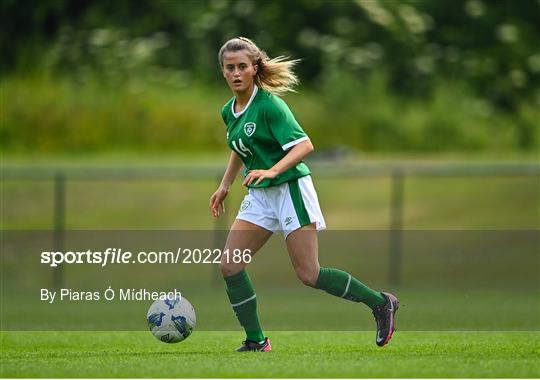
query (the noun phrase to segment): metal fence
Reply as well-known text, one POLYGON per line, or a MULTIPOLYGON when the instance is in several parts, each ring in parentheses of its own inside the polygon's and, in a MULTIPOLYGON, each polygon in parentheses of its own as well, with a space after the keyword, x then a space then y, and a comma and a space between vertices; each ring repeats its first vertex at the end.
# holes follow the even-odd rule
MULTIPOLYGON (((536 177, 540 179, 540 163, 507 162, 487 163, 472 162, 446 163, 430 162, 398 164, 393 163, 347 164, 333 162, 319 163, 309 163, 313 173, 319 178, 390 178, 391 187, 389 203, 390 221, 388 228, 389 238, 389 251, 388 280, 393 285, 399 285, 401 281, 402 255, 402 238, 405 197, 405 183, 408 178, 429 177, 536 177)), ((9 181, 53 181, 54 187, 54 248, 59 251, 63 251, 64 241, 66 206, 66 183, 77 181, 138 181, 215 179, 218 184, 224 171, 224 166, 208 165, 182 165, 166 167, 144 166, 113 166, 99 167, 77 166, 63 166, 59 167, 45 166, 24 167, 4 166, 1 171, 1 179, 3 183, 9 181)), ((227 229, 229 219, 226 214, 223 218, 216 219, 215 232, 227 229)), ((53 282, 56 287, 60 287, 62 280, 62 270, 56 270, 53 282)), ((222 234, 216 233, 214 244, 219 247, 224 244, 222 234)))

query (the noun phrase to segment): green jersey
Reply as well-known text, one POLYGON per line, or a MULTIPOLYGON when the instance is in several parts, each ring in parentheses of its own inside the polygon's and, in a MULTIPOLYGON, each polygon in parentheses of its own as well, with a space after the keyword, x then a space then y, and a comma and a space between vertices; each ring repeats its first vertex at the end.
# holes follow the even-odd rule
MULTIPOLYGON (((266 170, 271 168, 286 155, 293 146, 309 138, 295 119, 287 104, 280 98, 255 86, 252 96, 243 111, 234 113, 234 97, 223 106, 221 113, 223 119, 227 127, 227 138, 229 147, 237 153, 245 165, 244 177, 249 170, 262 169, 266 170)), ((264 187, 275 186, 310 174, 310 170, 302 160, 296 166, 289 169, 273 179, 264 179, 259 185, 255 186, 254 181, 250 187, 264 187)))

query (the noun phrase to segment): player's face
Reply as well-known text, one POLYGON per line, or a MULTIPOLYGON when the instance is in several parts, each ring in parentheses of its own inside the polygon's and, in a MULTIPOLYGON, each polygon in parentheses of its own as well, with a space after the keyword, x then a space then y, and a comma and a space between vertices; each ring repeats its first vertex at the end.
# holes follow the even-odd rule
POLYGON ((254 77, 258 69, 257 65, 253 65, 250 58, 245 50, 241 50, 234 52, 228 52, 224 54, 222 72, 229 86, 234 93, 242 93, 247 91, 253 87, 254 77))

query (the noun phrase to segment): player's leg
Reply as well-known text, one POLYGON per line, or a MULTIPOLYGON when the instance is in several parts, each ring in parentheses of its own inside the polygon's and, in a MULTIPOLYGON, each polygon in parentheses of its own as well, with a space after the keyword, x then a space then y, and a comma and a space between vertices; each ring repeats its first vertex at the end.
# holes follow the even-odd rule
POLYGON ((318 259, 318 238, 315 223, 302 227, 288 234, 286 239, 286 243, 290 259, 298 279, 307 286, 315 287, 316 285, 320 270, 320 265, 318 259))
POLYGON ((256 294, 253 285, 245 269, 247 263, 243 260, 235 260, 234 250, 239 250, 242 252, 249 252, 250 257, 254 255, 266 242, 273 233, 257 225, 244 220, 236 219, 233 224, 229 233, 223 254, 221 258, 220 269, 227 286, 226 290, 233 309, 239 321, 246 333, 247 339, 243 346, 238 349, 240 351, 250 351, 262 349, 269 350, 270 348, 268 341, 265 336, 258 320, 256 294))
POLYGON ((381 346, 387 343, 390 339, 394 330, 394 316, 399 304, 395 296, 373 290, 348 273, 334 268, 321 268, 318 261, 318 237, 315 223, 302 227, 288 234, 286 242, 290 258, 298 278, 306 285, 323 290, 328 293, 351 301, 364 303, 372 309, 377 323, 377 330, 376 343, 381 346))
POLYGON ((290 257, 298 277, 307 285, 324 290, 333 295, 355 301, 364 303, 373 309, 378 306, 384 305, 386 301, 385 296, 380 293, 369 288, 347 273, 334 268, 320 268, 318 261, 318 243, 317 230, 324 229, 325 225, 316 192, 310 175, 288 183, 288 191, 285 192, 280 205, 280 216, 281 226, 285 234, 290 257), (292 214, 290 218, 284 217, 292 214), (290 219, 290 223, 285 222, 290 219))
POLYGON ((302 227, 288 234, 286 242, 290 258, 298 278, 305 284, 312 287, 323 290, 333 295, 353 301, 357 302, 361 302, 373 309, 378 306, 384 305, 386 301, 385 297, 379 292, 371 289, 356 279, 348 273, 334 268, 321 268, 318 261, 318 238, 316 229, 314 224, 310 224, 302 227))
POLYGON ((230 228, 224 250, 227 254, 222 255, 220 265, 220 270, 223 276, 232 276, 244 270, 247 264, 243 259, 239 261, 234 259, 233 254, 234 250, 237 249, 247 253, 252 257, 265 244, 272 235, 272 232, 253 223, 240 219, 236 219, 230 228))

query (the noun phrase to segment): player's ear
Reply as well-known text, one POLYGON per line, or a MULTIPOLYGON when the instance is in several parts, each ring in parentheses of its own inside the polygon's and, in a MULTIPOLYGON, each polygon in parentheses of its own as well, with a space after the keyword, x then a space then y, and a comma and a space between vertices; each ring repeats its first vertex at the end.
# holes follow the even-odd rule
POLYGON ((254 71, 254 76, 257 74, 258 70, 258 65, 256 64, 253 65, 254 71))

